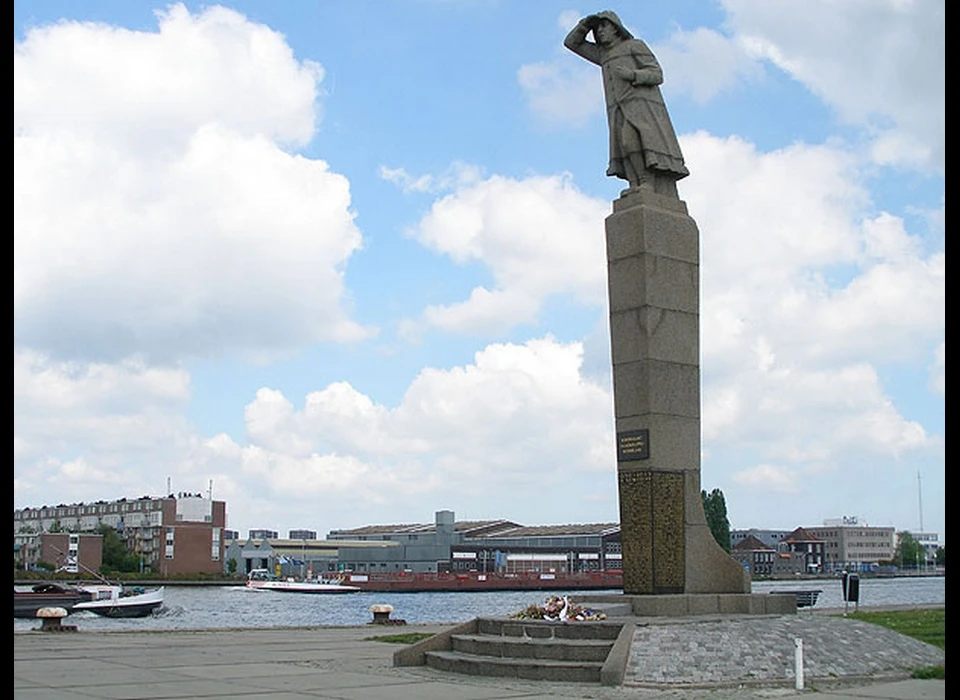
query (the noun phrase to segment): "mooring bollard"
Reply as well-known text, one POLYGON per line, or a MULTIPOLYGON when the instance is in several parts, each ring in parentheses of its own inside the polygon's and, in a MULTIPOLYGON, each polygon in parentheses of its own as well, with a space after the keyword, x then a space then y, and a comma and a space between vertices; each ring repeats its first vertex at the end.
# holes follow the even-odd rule
POLYGON ((390 615, 393 611, 393 606, 386 604, 375 604, 370 607, 370 610, 373 614, 373 623, 378 624, 390 624, 390 615))
POLYGON ((62 625, 61 620, 68 615, 67 610, 61 607, 45 607, 37 610, 36 617, 42 621, 40 631, 76 631, 76 626, 62 625))

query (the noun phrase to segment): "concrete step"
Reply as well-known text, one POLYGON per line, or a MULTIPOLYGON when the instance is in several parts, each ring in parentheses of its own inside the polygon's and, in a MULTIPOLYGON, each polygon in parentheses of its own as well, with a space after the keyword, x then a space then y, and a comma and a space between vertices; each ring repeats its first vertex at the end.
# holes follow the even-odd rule
POLYGON ((597 621, 583 622, 555 622, 540 620, 520 620, 509 618, 479 618, 477 632, 495 636, 561 640, 570 639, 592 639, 615 640, 623 626, 622 622, 597 621))
POLYGON ((546 659, 514 658, 505 658, 467 654, 455 651, 430 651, 425 653, 427 666, 442 671, 481 676, 516 678, 528 680, 542 680, 558 682, 572 682, 599 683, 602 662, 574 661, 565 661, 546 659))
POLYGON ((510 636, 497 636, 489 634, 471 634, 451 636, 452 651, 479 656, 525 659, 545 659, 565 661, 587 661, 604 663, 615 641, 611 639, 565 639, 510 636))

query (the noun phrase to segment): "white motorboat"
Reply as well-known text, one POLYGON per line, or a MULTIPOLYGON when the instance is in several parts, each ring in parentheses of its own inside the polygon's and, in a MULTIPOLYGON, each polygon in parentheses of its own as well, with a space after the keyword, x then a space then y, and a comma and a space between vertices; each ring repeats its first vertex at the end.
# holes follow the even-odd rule
POLYGON ((74 611, 89 611, 105 617, 118 618, 146 617, 162 606, 164 597, 164 587, 146 589, 139 586, 126 587, 124 586, 103 584, 105 585, 86 585, 80 586, 81 590, 92 593, 92 600, 76 604, 73 608, 74 611))
POLYGON ((263 569, 257 569, 250 572, 246 585, 250 589, 271 591, 314 594, 333 593, 343 593, 360 592, 360 587, 344 584, 339 580, 316 579, 312 580, 298 580, 291 578, 284 579, 276 576, 263 569))

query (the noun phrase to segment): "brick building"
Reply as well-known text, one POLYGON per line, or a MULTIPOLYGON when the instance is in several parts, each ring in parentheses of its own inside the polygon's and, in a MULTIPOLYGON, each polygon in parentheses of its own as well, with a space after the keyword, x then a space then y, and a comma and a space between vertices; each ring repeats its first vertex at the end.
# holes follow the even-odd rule
POLYGON ((771 575, 774 571, 774 566, 778 553, 776 549, 752 535, 738 541, 731 549, 731 555, 736 560, 753 576, 771 575))
POLYGON ((102 534, 54 533, 25 533, 14 537, 14 565, 17 570, 27 571, 36 567, 40 562, 52 566, 56 569, 70 573, 79 573, 83 571, 98 571, 102 563, 102 534))
POLYGON ((140 555, 143 565, 162 575, 206 573, 219 573, 223 571, 224 533, 226 518, 226 504, 195 494, 182 493, 165 497, 144 497, 134 500, 103 501, 14 510, 14 544, 24 555, 26 564, 30 563, 29 556, 43 561, 42 542, 52 535, 97 533, 102 526, 113 527, 130 552, 140 555))
POLYGON ((781 548, 781 552, 799 556, 804 561, 804 572, 810 574, 823 572, 825 545, 824 541, 804 528, 798 526, 788 537, 784 539, 781 548))

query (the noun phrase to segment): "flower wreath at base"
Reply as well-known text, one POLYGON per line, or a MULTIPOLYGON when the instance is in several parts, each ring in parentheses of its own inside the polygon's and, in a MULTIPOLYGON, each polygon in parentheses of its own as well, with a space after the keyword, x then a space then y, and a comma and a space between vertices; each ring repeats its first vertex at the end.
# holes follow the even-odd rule
POLYGON ((571 604, 566 596, 550 596, 543 605, 530 605, 525 609, 512 615, 511 619, 539 619, 549 621, 593 621, 606 619, 606 614, 575 604, 571 604))

